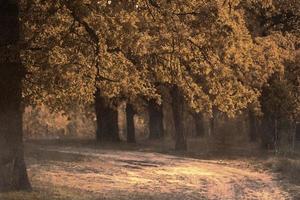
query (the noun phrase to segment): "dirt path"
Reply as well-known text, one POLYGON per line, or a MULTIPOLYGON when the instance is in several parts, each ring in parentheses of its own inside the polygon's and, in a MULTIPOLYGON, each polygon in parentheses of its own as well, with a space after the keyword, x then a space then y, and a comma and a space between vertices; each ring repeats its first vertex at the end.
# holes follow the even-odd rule
POLYGON ((185 158, 162 154, 137 151, 106 150, 92 149, 88 148, 48 146, 49 147, 39 147, 27 160, 29 169, 29 173, 33 183, 41 187, 45 187, 51 185, 71 190, 81 195, 83 199, 137 199, 141 200, 148 199, 169 199, 175 200, 210 199, 235 200, 246 199, 273 200, 290 199, 289 195, 280 188, 278 183, 271 174, 264 172, 257 172, 245 167, 235 167, 223 164, 218 161, 211 161, 185 158))

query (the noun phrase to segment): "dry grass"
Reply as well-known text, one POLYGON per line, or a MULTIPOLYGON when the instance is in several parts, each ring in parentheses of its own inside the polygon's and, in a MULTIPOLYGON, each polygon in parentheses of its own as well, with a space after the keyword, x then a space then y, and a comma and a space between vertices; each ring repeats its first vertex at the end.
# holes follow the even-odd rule
POLYGON ((266 162, 266 166, 272 169, 273 171, 278 172, 288 177, 292 182, 296 184, 300 184, 300 161, 299 159, 284 157, 271 157, 273 158, 269 158, 266 162))
POLYGON ((272 170, 273 172, 278 173, 279 177, 283 180, 282 184, 285 188, 292 195, 294 199, 300 199, 300 160, 299 158, 291 157, 269 157, 264 163, 264 164, 267 168, 272 170))

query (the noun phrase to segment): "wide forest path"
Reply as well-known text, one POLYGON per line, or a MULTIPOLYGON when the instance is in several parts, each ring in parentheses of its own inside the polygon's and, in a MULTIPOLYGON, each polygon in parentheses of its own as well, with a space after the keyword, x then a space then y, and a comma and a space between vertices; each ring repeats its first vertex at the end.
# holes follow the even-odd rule
POLYGON ((58 199, 107 199, 116 200, 120 199, 141 200, 172 200, 219 199, 225 200, 244 199, 270 199, 275 200, 286 199, 290 199, 289 194, 284 191, 280 186, 279 181, 272 173, 261 170, 257 170, 246 165, 237 163, 233 164, 227 163, 220 160, 204 160, 140 150, 104 149, 81 146, 46 145, 36 144, 30 146, 26 153, 29 175, 35 188, 38 190, 47 191, 51 190, 49 195, 56 195, 58 199))

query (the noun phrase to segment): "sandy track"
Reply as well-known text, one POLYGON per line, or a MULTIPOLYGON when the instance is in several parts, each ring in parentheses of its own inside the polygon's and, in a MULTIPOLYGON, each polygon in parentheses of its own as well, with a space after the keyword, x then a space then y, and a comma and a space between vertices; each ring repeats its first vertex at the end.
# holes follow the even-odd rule
POLYGON ((209 199, 239 200, 244 199, 274 200, 291 199, 288 194, 284 192, 272 175, 265 172, 257 172, 245 167, 234 167, 229 165, 225 165, 216 161, 199 160, 162 154, 137 151, 125 151, 90 149, 88 148, 48 146, 35 149, 36 153, 27 159, 30 176, 33 182, 41 186, 50 184, 56 187, 60 187, 72 189, 78 191, 83 194, 88 193, 92 199, 168 199, 176 200, 209 199))

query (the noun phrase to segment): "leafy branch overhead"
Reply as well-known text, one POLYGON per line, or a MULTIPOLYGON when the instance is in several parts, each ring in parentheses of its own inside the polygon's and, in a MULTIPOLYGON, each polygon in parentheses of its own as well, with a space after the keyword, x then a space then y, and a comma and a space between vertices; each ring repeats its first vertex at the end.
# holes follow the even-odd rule
POLYGON ((38 102, 43 102, 53 106, 64 107, 74 101, 81 102, 92 102, 96 88, 101 88, 104 98, 126 98, 135 101, 141 97, 161 102, 161 92, 158 85, 175 86, 179 88, 191 108, 196 111, 211 114, 213 107, 232 117, 250 105, 258 105, 259 97, 263 88, 274 73, 285 75, 285 63, 290 62, 295 58, 295 50, 299 43, 299 2, 294 0, 290 0, 283 4, 278 0, 268 1, 246 0, 215 0, 203 1, 193 0, 189 1, 151 0, 122 1, 112 0, 85 0, 27 1, 23 0, 21 4, 23 11, 21 16, 24 26, 24 42, 23 61, 27 68, 28 74, 25 82, 26 88, 24 95, 38 102))

